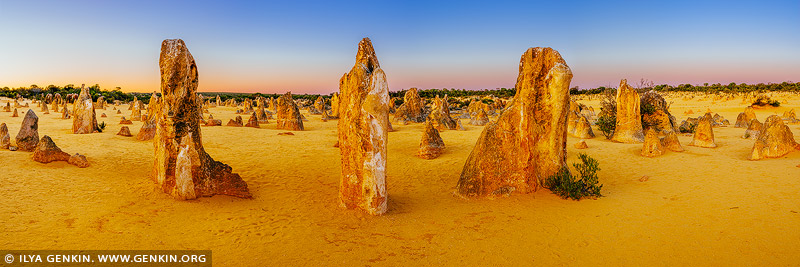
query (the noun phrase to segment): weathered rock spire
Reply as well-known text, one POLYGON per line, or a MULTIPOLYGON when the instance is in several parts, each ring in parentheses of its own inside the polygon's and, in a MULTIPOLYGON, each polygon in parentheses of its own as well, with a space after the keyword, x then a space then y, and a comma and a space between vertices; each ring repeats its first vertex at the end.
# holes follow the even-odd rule
POLYGON ((179 39, 167 39, 162 42, 160 58, 161 82, 161 107, 155 110, 153 115, 157 126, 154 142, 155 152, 154 177, 163 191, 179 199, 187 199, 220 194, 246 198, 252 198, 247 186, 238 174, 233 173, 230 166, 214 160, 207 154, 203 147, 199 116, 201 107, 197 99, 198 74, 196 63, 183 41, 179 39), (188 156, 196 157, 196 159, 181 159, 188 156), (176 181, 176 176, 180 177, 181 181, 176 181), (191 189, 195 192, 185 192, 191 189))
POLYGON ((360 209, 374 215, 383 214, 387 211, 386 171, 388 126, 389 122, 389 102, 388 87, 384 73, 380 67, 371 42, 368 38, 364 38, 359 44, 355 65, 340 80, 338 135, 342 170, 340 184, 339 197, 341 206, 351 209, 360 209))

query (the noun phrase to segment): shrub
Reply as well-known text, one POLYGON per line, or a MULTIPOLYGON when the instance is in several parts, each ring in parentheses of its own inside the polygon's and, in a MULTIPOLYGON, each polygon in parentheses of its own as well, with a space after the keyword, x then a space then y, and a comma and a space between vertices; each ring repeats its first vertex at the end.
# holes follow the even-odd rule
POLYGON ((101 122, 98 126, 98 132, 103 132, 106 127, 106 123, 105 122, 101 122))
POLYGON ((601 114, 598 118, 596 122, 596 124, 601 132, 607 139, 611 138, 615 130, 616 124, 616 118, 614 115, 606 114, 601 114))
POLYGON ((694 133, 697 123, 685 122, 679 127, 679 132, 684 133, 694 133))
POLYGON ((576 177, 571 174, 568 167, 563 167, 555 174, 549 177, 545 180, 544 187, 550 190, 557 195, 565 199, 570 198, 576 200, 586 197, 594 198, 602 196, 600 192, 603 184, 598 184, 598 178, 596 173, 599 169, 597 161, 582 152, 579 156, 581 163, 574 163, 573 165, 579 173, 580 177, 576 177))
POLYGON ((769 105, 774 107, 778 107, 780 106, 780 102, 776 100, 772 100, 771 98, 767 96, 762 94, 761 96, 760 94, 752 104, 752 106, 764 107, 765 106, 769 105))

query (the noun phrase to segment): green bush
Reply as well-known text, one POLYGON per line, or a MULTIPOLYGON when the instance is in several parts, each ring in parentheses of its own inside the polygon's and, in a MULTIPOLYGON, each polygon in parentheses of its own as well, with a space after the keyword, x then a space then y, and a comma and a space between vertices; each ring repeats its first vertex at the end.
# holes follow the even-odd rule
POLYGON ((573 176, 569 171, 568 167, 563 167, 555 174, 547 178, 545 181, 544 187, 550 190, 557 195, 565 199, 570 199, 579 200, 585 197, 595 198, 602 196, 600 192, 603 184, 598 184, 598 178, 596 173, 599 169, 597 161, 582 152, 579 156, 581 163, 574 163, 573 165, 580 174, 580 178, 573 176))
POLYGON ((101 122, 98 126, 98 132, 103 132, 106 127, 106 123, 105 122, 101 122))
POLYGON ((613 115, 603 114, 598 117, 596 124, 601 132, 607 139, 611 138, 614 132, 616 125, 616 117, 613 115))
POLYGON ((756 100, 752 103, 752 106, 758 106, 762 107, 768 105, 775 107, 779 107, 780 106, 780 102, 776 100, 773 100, 769 97, 765 95, 759 95, 756 100))

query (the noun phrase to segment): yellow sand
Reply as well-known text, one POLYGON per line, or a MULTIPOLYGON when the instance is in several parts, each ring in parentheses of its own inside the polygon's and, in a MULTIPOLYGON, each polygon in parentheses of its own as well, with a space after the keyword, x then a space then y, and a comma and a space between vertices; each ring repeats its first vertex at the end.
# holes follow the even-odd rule
MULTIPOLYGON (((98 111, 98 120, 110 124, 102 134, 71 135, 71 120, 60 120, 60 114, 43 115, 32 105, 40 118, 39 136, 49 135, 64 152, 85 154, 93 166, 81 169, 63 162, 44 164, 31 161, 31 153, 1 150, 0 188, 0 249, 212 249, 215 266, 355 265, 638 265, 793 265, 800 262, 800 172, 800 152, 794 152, 783 158, 747 161, 753 141, 740 138, 745 129, 728 127, 715 129, 717 149, 690 147, 691 136, 679 136, 686 152, 671 152, 655 158, 640 157, 641 144, 614 144, 601 136, 587 141, 589 148, 579 152, 572 147, 579 139, 568 139, 568 162, 575 162, 582 151, 599 160, 603 197, 596 200, 563 200, 546 190, 491 200, 464 200, 452 194, 465 161, 483 128, 465 124, 466 131, 443 131, 441 135, 447 146, 445 154, 431 161, 415 157, 422 130, 422 124, 397 125, 389 137, 388 182, 389 208, 387 215, 374 217, 338 207, 339 151, 335 147, 337 121, 321 122, 319 115, 307 115, 306 130, 279 137, 273 121, 259 129, 220 126, 202 128, 204 147, 215 159, 228 164, 249 184, 254 200, 220 196, 180 202, 157 190, 150 179, 154 144, 115 135, 121 126, 115 110, 98 111), (103 111, 110 117, 99 118, 103 111)), ((685 119, 684 110, 693 109, 698 117, 709 108, 733 122, 746 105, 740 100, 723 101, 699 100, 672 99, 672 113, 680 120, 685 119)), ((800 98, 792 97, 779 108, 755 111, 759 120, 800 105, 800 98)), ((20 118, 10 118, 10 113, 0 112, 0 122, 7 122, 13 141, 26 109, 20 109, 20 118)), ((213 115, 224 123, 235 115, 231 107, 210 108, 213 115)), ((599 112, 598 100, 578 101, 592 106, 599 112)), ((141 121, 129 126, 134 136, 139 131, 141 121)), ((126 105, 121 107, 124 117, 130 115, 126 105)), ((798 124, 789 127, 798 134, 798 124)))

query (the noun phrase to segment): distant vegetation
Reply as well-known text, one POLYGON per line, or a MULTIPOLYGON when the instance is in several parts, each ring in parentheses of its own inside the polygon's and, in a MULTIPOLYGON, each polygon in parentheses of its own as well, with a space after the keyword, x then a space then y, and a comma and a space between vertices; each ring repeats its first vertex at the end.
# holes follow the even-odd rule
MULTIPOLYGON (((638 90, 654 90, 658 92, 694 92, 738 94, 745 93, 754 94, 772 91, 795 92, 800 93, 800 82, 796 83, 786 82, 765 84, 761 83, 752 85, 731 83, 726 85, 718 84, 711 84, 697 85, 683 84, 676 86, 647 84, 644 79, 638 90)), ((485 97, 492 96, 502 98, 514 97, 516 90, 512 88, 504 88, 473 90, 449 88, 435 89, 423 89, 418 91, 420 96, 424 98, 432 98, 438 95, 442 97, 445 95, 449 95, 451 105, 462 107, 467 105, 469 101, 459 101, 454 98, 469 97, 485 97)), ((12 98, 18 95, 27 98, 37 99, 49 94, 76 94, 80 93, 80 87, 70 84, 63 86, 50 85, 43 87, 34 84, 28 87, 11 88, 7 87, 0 88, 0 96, 12 98)), ((131 101, 135 95, 146 104, 151 93, 125 93, 118 87, 111 89, 102 89, 96 84, 88 87, 90 93, 95 101, 100 95, 109 101, 117 100, 131 101)), ((240 101, 246 98, 254 99, 259 96, 268 98, 272 97, 276 98, 283 94, 241 93, 219 92, 201 92, 206 98, 214 98, 219 95, 222 100, 234 99, 240 101)), ((574 87, 569 90, 571 95, 592 94, 600 94, 614 88, 602 87, 587 89, 582 89, 574 87)), ((293 94, 293 98, 300 99, 314 100, 320 96, 329 100, 333 93, 325 95, 315 94, 293 94)), ((389 92, 391 98, 400 98, 394 102, 397 104, 402 104, 402 98, 407 90, 402 90, 395 92, 389 92)), ((764 104, 771 105, 780 104, 774 101, 764 104)), ((483 99, 484 103, 492 101, 489 99, 483 99)))
MULTIPOLYGON (((771 91, 794 92, 800 93, 800 82, 795 83, 789 82, 764 84, 762 83, 751 85, 744 83, 739 84, 731 83, 724 85, 719 83, 715 84, 704 83, 703 85, 699 85, 681 84, 677 86, 673 86, 665 84, 657 85, 647 84, 647 80, 643 80, 642 84, 646 86, 639 86, 638 90, 654 90, 658 92, 693 92, 716 93, 726 93, 730 94, 747 93, 762 93, 771 91)), ((582 90, 578 87, 574 87, 570 89, 570 94, 574 95, 583 94, 598 94, 602 93, 607 89, 614 89, 609 87, 600 87, 586 90, 582 90)))

